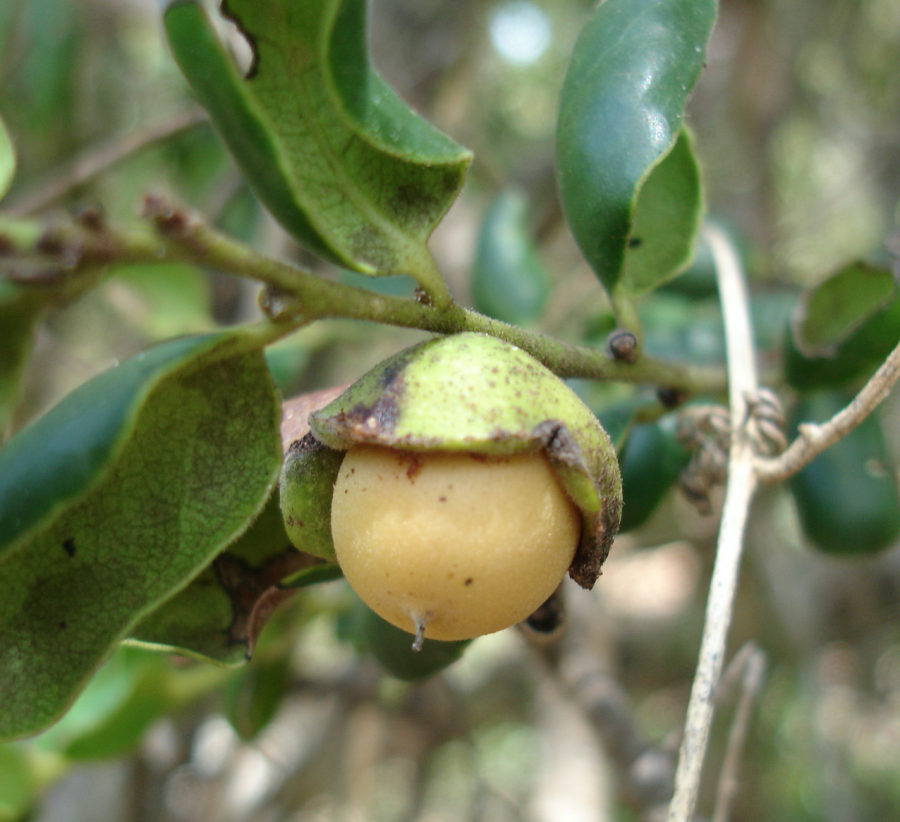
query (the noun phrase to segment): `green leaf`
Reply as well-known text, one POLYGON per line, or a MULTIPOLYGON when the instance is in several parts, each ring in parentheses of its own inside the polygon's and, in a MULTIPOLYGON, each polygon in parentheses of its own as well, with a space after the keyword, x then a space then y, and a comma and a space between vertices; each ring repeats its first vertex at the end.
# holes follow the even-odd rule
MULTIPOLYGON (((648 243, 656 241, 650 236, 636 236, 634 223, 639 194, 653 171, 667 157, 679 137, 685 105, 705 60, 705 46, 715 18, 715 0, 607 0, 597 8, 575 45, 562 89, 557 130, 557 161, 563 206, 577 243, 607 290, 613 292, 623 275, 629 242, 633 237, 648 243)), ((677 185, 678 174, 666 169, 654 186, 674 194, 687 189, 684 167, 677 185)), ((697 201, 692 197, 681 204, 680 220, 696 219, 697 201)), ((645 218, 654 226, 661 205, 654 205, 645 218)))
POLYGON ((225 715, 241 739, 248 741, 253 740, 274 717, 284 698, 290 691, 292 680, 290 664, 288 658, 283 655, 274 659, 254 663, 243 670, 231 682, 225 692, 225 715))
POLYGON ((633 297, 637 297, 661 285, 674 277, 689 264, 700 226, 703 203, 700 172, 688 132, 683 128, 673 148, 652 170, 639 191, 631 234, 626 253, 623 279, 628 291, 633 297))
POLYGON ((318 254, 345 267, 370 275, 409 274, 424 284, 437 273, 424 243, 461 188, 471 155, 412 112, 372 69, 366 48, 365 0, 231 0, 222 6, 228 17, 236 22, 253 49, 253 63, 247 78, 242 78, 222 47, 197 0, 170 0, 165 15, 166 30, 175 58, 262 202, 292 235, 318 254))
POLYGON ((385 671, 398 679, 409 681, 424 679, 439 672, 458 660, 473 640, 449 641, 425 640, 420 651, 412 650, 413 635, 385 621, 354 595, 355 604, 348 616, 345 631, 360 650, 370 652, 385 671))
POLYGON ((111 273, 118 281, 128 286, 139 299, 128 304, 130 311, 128 317, 130 324, 137 327, 155 341, 186 333, 202 333, 210 330, 213 325, 211 317, 212 297, 209 277, 202 270, 186 264, 169 262, 144 262, 117 266, 111 273))
POLYGON ((0 443, 5 439, 17 407, 25 370, 33 348, 37 326, 44 312, 47 302, 46 293, 0 280, 0 443))
POLYGON ((266 327, 173 340, 150 350, 89 381, 12 440, 0 454, 0 569, 5 585, 0 614, 0 739, 28 735, 53 722, 67 707, 114 646, 144 614, 182 587, 246 528, 270 494, 280 465, 279 403, 260 348, 274 333, 266 327))
POLYGON ((276 489, 270 496, 263 511, 246 532, 241 535, 187 586, 143 619, 129 634, 129 641, 226 665, 241 664, 251 657, 258 635, 275 606, 290 596, 291 592, 278 587, 282 580, 310 567, 316 561, 293 548, 286 534, 276 489))
POLYGON ((59 722, 29 742, 35 751, 64 755, 67 759, 80 760, 108 759, 128 753, 136 748, 148 727, 160 717, 221 685, 229 672, 208 666, 175 667, 165 656, 121 645, 98 671, 67 713, 59 722))
POLYGON ((656 422, 632 426, 625 442, 619 453, 619 463, 622 476, 623 504, 620 533, 635 529, 647 521, 690 460, 692 454, 679 440, 677 433, 677 416, 667 415, 656 422))
POLYGON ((22 819, 35 802, 38 794, 38 785, 29 758, 29 751, 25 747, 10 745, 0 745, 0 822, 15 822, 22 819))
POLYGON ((476 310, 505 322, 519 325, 533 322, 541 316, 550 292, 549 276, 529 235, 526 220, 527 203, 521 191, 509 190, 497 197, 488 210, 481 227, 472 274, 472 294, 476 310))
POLYGON ((5 196, 9 189, 14 176, 16 165, 16 158, 13 144, 4 124, 2 119, 0 119, 0 201, 5 196))
MULTIPOLYGON (((790 485, 804 532, 819 549, 832 555, 865 555, 879 552, 895 545, 900 534, 900 494, 898 490, 896 468, 891 461, 878 414, 870 414, 860 424, 791 478, 790 485)), ((853 394, 839 392, 817 392, 803 395, 792 413, 792 429, 802 422, 824 422, 846 406, 853 394)))
POLYGON ((900 297, 894 275, 888 270, 857 262, 849 265, 802 294, 791 317, 789 330, 785 340, 785 376, 789 383, 798 389, 810 389, 840 385, 854 379, 865 376, 879 365, 900 340, 900 297))

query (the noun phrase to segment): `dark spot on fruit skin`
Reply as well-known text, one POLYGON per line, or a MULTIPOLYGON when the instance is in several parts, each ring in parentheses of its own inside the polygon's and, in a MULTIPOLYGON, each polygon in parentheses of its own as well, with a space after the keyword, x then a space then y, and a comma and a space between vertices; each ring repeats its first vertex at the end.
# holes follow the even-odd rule
POLYGON ((421 471, 423 467, 423 462, 420 457, 413 453, 407 452, 403 454, 402 453, 401 462, 407 462, 406 475, 410 482, 414 482, 415 478, 421 471))
POLYGON ((643 242, 642 238, 633 237, 628 240, 628 247, 634 249, 632 248, 637 248, 641 246, 643 242))
POLYGON ((447 500, 447 498, 442 496, 443 497, 439 497, 438 501, 441 502, 446 502, 447 500))
POLYGON ((74 557, 76 553, 76 547, 74 538, 69 538, 64 541, 62 546, 65 551, 69 557, 74 557))
POLYGON ((464 583, 465 586, 468 586, 472 584, 474 580, 470 577, 471 578, 467 578, 464 583))
POLYGON ((64 621, 60 621, 59 624, 59 628, 61 629, 65 629, 69 626, 67 626, 67 622, 64 621))

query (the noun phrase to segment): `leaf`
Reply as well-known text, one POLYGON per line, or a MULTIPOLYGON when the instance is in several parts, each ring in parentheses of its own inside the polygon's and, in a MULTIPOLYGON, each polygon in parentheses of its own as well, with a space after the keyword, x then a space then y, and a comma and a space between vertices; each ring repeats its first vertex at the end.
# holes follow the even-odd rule
POLYGON ((66 714, 59 722, 30 741, 33 750, 64 755, 67 759, 82 760, 107 759, 125 754, 137 747, 146 729, 160 717, 221 685, 228 672, 207 666, 176 667, 164 656, 133 648, 120 646, 97 672, 66 714))
POLYGON ((361 651, 370 653, 387 673, 406 682, 423 679, 438 673, 460 659, 472 640, 442 641, 427 638, 419 651, 412 650, 413 636, 383 619, 353 594, 354 606, 344 619, 343 632, 361 651))
MULTIPOLYGON (((561 94, 556 150, 562 200, 566 216, 582 252, 607 290, 612 292, 622 278, 629 241, 636 236, 633 229, 639 194, 653 171, 667 157, 679 137, 685 104, 705 60, 705 45, 714 22, 716 7, 714 0, 608 0, 598 7, 575 44, 561 94)), ((653 185, 677 193, 669 170, 660 171, 661 179, 653 185)), ((684 211, 680 218, 690 220, 698 204, 692 199, 680 204, 684 211)), ((652 242, 650 236, 640 236, 642 242, 652 242)))
POLYGON ((27 812, 36 801, 39 791, 29 758, 29 753, 24 747, 9 745, 0 745, 0 822, 15 822, 23 818, 27 812))
POLYGON ((129 641, 228 665, 240 664, 250 658, 258 636, 275 607, 293 593, 278 586, 281 581, 315 565, 319 561, 294 549, 286 534, 276 489, 270 496, 263 511, 246 532, 241 535, 187 586, 143 619, 131 632, 129 641))
POLYGON ((208 18, 196 0, 169 0, 165 16, 166 30, 175 58, 262 202, 294 237, 325 258, 364 274, 410 274, 422 283, 434 266, 424 243, 461 188, 471 155, 413 113, 373 70, 366 49, 365 0, 228 0, 222 11, 239 26, 253 49, 253 63, 247 78, 242 78, 216 38, 208 18))
POLYGON ((652 170, 640 190, 636 205, 632 230, 626 253, 623 280, 632 296, 637 297, 661 285, 674 277, 689 264, 701 222, 703 201, 699 168, 688 132, 683 128, 673 148, 652 170))
POLYGON ((879 365, 900 340, 900 297, 893 274, 888 270, 857 262, 846 266, 824 281, 803 293, 792 314, 785 342, 785 376, 789 383, 800 390, 841 385, 857 378, 866 376, 879 365))
POLYGON ((90 380, 9 442, 0 455, 0 572, 5 588, 0 609, 0 739, 36 733, 63 712, 118 641, 148 611, 183 586, 246 528, 270 494, 280 465, 279 410, 276 394, 259 347, 272 338, 271 328, 218 333, 169 341, 90 380))
POLYGON ((2 119, 0 119, 0 201, 6 195, 12 183, 16 167, 16 157, 12 141, 7 131, 2 119))
POLYGON ((292 683, 291 670, 289 660, 284 654, 276 658, 249 666, 232 680, 225 692, 225 714, 233 728, 244 742, 253 740, 274 717, 284 698, 289 693, 292 683))
MULTIPOLYGON (((860 424, 789 479, 803 531, 820 550, 833 555, 863 555, 876 553, 895 545, 900 534, 900 498, 895 467, 892 463, 878 414, 870 414, 860 424)), ((832 391, 803 394, 792 414, 792 430, 801 422, 824 422, 846 406, 853 394, 832 391)))
POLYGON ((677 417, 670 414, 653 423, 632 426, 619 455, 623 489, 623 506, 620 534, 635 529, 647 521, 690 460, 691 453, 679 440, 677 434, 677 417))
POLYGON ((533 322, 541 316, 550 292, 549 276, 529 235, 526 222, 526 199, 520 191, 510 189, 497 197, 488 210, 480 230, 472 273, 472 294, 476 310, 502 321, 519 325, 533 322))
POLYGON ((4 438, 9 429, 19 401, 22 381, 34 344, 36 329, 47 304, 46 293, 7 282, 0 281, 0 443, 4 438))
POLYGON ((111 272, 117 281, 126 284, 139 299, 128 301, 128 319, 131 325, 136 326, 154 340, 160 340, 181 334, 206 332, 212 328, 212 296, 209 277, 200 269, 182 263, 162 262, 143 262, 118 266, 111 272))

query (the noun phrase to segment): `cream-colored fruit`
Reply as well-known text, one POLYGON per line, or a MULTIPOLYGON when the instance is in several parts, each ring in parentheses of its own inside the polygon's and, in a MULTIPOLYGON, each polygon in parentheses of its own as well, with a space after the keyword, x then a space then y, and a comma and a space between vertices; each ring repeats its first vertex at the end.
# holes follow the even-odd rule
POLYGON ((350 585, 369 607, 392 624, 414 634, 440 640, 466 639, 501 630, 526 618, 552 594, 570 566, 580 534, 582 516, 566 495, 546 458, 541 453, 501 457, 445 452, 411 453, 373 446, 358 446, 348 451, 339 472, 332 503, 332 532, 338 561, 350 585))

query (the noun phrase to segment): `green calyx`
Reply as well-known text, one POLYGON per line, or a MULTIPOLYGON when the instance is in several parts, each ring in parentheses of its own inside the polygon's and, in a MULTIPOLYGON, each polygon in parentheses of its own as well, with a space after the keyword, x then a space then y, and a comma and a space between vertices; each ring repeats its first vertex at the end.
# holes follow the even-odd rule
MULTIPOLYGON (((291 537, 302 550, 331 558, 292 528, 288 518, 297 516, 296 498, 330 500, 330 486, 339 461, 334 455, 360 445, 374 445, 412 452, 453 451, 496 456, 544 452, 570 498, 582 513, 583 535, 568 573, 582 586, 590 589, 596 580, 620 523, 622 501, 621 480, 615 450, 598 420, 567 385, 529 355, 507 343, 485 335, 465 333, 421 343, 386 360, 355 383, 345 393, 310 417, 311 441, 293 448, 306 453, 289 458, 282 475, 282 504, 291 537), (320 478, 313 483, 302 479, 313 474, 320 478)), ((319 514, 320 524, 329 520, 319 514)))
POLYGON ((284 460, 280 482, 281 504, 286 533, 293 544, 304 552, 332 562, 336 560, 331 534, 330 515, 332 491, 343 457, 343 452, 327 448, 308 434, 303 438, 292 443, 284 460))

